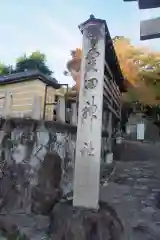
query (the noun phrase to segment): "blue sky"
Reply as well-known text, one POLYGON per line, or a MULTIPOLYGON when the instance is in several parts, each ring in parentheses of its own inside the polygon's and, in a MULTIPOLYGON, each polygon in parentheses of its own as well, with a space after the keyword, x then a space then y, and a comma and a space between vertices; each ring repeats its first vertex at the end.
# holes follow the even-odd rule
POLYGON ((135 45, 143 45, 159 51, 160 45, 160 39, 141 42, 139 40, 140 20, 159 16, 160 12, 160 9, 148 10, 139 11, 136 2, 124 3, 123 0, 101 0, 97 1, 85 0, 78 1, 74 0, 61 0, 57 1, 53 0, 1 0, 0 7, 0 28, 1 32, 0 39, 0 60, 7 64, 14 64, 17 57, 18 57, 24 53, 31 53, 32 51, 39 50, 46 54, 49 67, 55 72, 55 77, 62 83, 72 83, 72 79, 69 77, 64 77, 63 72, 65 68, 66 62, 69 57, 70 50, 81 46, 81 35, 78 29, 78 25, 87 19, 91 13, 95 15, 95 17, 106 19, 111 35, 113 36, 118 35, 122 35, 130 38, 135 45))

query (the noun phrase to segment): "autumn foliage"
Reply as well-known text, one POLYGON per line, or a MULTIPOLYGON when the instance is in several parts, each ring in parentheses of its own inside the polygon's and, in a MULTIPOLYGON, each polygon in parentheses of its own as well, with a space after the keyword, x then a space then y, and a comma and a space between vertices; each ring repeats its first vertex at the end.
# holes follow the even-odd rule
MULTIPOLYGON (((128 89, 127 93, 123 94, 122 101, 139 101, 143 103, 143 104, 147 104, 152 105, 160 103, 160 53, 156 52, 151 52, 150 50, 138 47, 133 46, 130 41, 130 40, 123 37, 115 37, 113 40, 114 45, 121 69, 124 76, 127 81, 125 83, 128 89)), ((75 81, 75 89, 79 92, 80 82, 80 68, 82 53, 81 49, 77 48, 77 49, 71 52, 71 60, 67 64, 67 68, 71 74, 71 75, 75 81)))
POLYGON ((134 85, 136 85, 138 80, 138 67, 134 62, 133 55, 135 55, 135 50, 131 45, 129 40, 122 37, 117 38, 119 37, 113 39, 114 45, 116 52, 120 65, 122 72, 125 78, 131 84, 128 84, 128 87, 134 85))
POLYGON ((82 50, 78 48, 76 50, 72 50, 71 53, 71 61, 70 59, 67 63, 67 68, 70 73, 72 77, 75 82, 74 91, 75 89, 78 93, 79 92, 80 86, 80 76, 81 78, 80 70, 81 62, 82 54, 82 50))
POLYGON ((114 40, 114 44, 121 68, 124 75, 127 79, 130 84, 128 90, 127 95, 129 101, 137 100, 144 104, 154 105, 160 103, 160 100, 158 100, 158 96, 160 92, 159 90, 160 88, 159 83, 160 77, 159 72, 160 74, 160 53, 156 52, 152 52, 149 50, 144 48, 140 48, 133 46, 129 40, 122 37, 114 40))

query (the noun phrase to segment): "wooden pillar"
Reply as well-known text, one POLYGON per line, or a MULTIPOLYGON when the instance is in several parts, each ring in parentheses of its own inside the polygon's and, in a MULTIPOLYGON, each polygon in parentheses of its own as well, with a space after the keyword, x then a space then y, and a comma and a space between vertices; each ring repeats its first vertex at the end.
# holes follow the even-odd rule
POLYGON ((3 117, 9 117, 11 113, 11 109, 12 95, 10 92, 6 91, 5 93, 4 104, 2 114, 3 117))
POLYGON ((46 107, 47 95, 47 87, 49 86, 45 85, 45 89, 44 100, 43 115, 43 120, 45 120, 46 111, 46 107))
POLYGON ((65 104, 65 100, 64 96, 59 96, 58 102, 57 105, 57 120, 60 121, 65 122, 66 118, 66 109, 65 111, 66 107, 65 104))
POLYGON ((76 103, 72 103, 71 105, 72 111, 72 117, 71 122, 73 125, 77 125, 77 116, 78 118, 77 113, 77 104, 76 103))
POLYGON ((34 119, 39 120, 41 119, 41 115, 42 109, 41 110, 42 102, 42 97, 40 96, 35 96, 33 102, 32 116, 30 116, 34 119))
POLYGON ((108 133, 108 148, 109 152, 112 152, 112 112, 110 111, 107 113, 109 114, 108 123, 107 129, 108 133))
POLYGON ((73 203, 74 206, 94 209, 98 208, 99 195, 100 173, 101 151, 101 140, 102 122, 103 100, 103 90, 105 47, 105 21, 97 19, 92 17, 87 21, 79 26, 83 34, 83 52, 81 68, 81 83, 79 97, 78 122, 77 131, 76 151, 74 180, 73 203))

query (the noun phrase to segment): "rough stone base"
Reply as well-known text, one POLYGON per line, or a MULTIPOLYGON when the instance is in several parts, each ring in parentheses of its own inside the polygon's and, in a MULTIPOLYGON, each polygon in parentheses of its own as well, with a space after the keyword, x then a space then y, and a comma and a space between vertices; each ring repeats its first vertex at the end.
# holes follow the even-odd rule
POLYGON ((32 240, 49 239, 48 231, 49 225, 49 217, 40 215, 28 214, 12 214, 8 215, 4 214, 6 215, 0 215, 0 239, 7 240, 32 240))
POLYGON ((100 207, 98 211, 89 210, 77 208, 72 207, 72 201, 68 201, 66 202, 60 203, 55 206, 52 213, 51 220, 50 230, 52 237, 52 239, 57 240, 118 240, 123 239, 123 227, 115 211, 107 203, 103 202, 98 203, 100 207))
POLYGON ((100 207, 98 211, 76 208, 72 206, 72 200, 66 201, 56 204, 52 212, 49 217, 40 215, 28 214, 20 214, 4 215, 0 215, 0 239, 8 240, 38 240, 42 239, 51 240, 123 240, 123 227, 114 209, 105 202, 100 202, 100 207))

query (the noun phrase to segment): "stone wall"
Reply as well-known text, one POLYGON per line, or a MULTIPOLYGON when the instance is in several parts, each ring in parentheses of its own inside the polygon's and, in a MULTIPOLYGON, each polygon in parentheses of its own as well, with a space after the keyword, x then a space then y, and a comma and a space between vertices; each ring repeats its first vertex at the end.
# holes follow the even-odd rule
MULTIPOLYGON (((70 203, 68 216, 66 213, 68 210, 67 202, 72 198, 72 191, 73 175, 75 155, 76 127, 59 123, 47 122, 42 122, 26 119, 12 119, 6 120, 2 119, 0 123, 0 238, 17 240, 18 239, 28 239, 32 240, 47 239, 64 239, 64 233, 66 240, 70 239, 70 231, 76 235, 80 224, 85 232, 90 231, 84 227, 81 215, 90 219, 90 210, 88 216, 85 210, 80 210, 76 218, 75 226, 71 223, 75 221, 75 211, 70 203), (61 207, 64 207, 65 203, 65 210, 62 214, 61 207), (55 233, 58 238, 51 238, 55 233), (66 233, 65 228, 71 224, 66 233), (65 215, 69 217, 65 221, 64 218, 65 215), (56 206, 60 207, 57 213, 56 206), (55 225, 55 221, 58 221, 58 225, 55 225), (64 224, 60 224, 64 221, 64 224)), ((106 214, 105 221, 109 224, 107 229, 109 229, 110 224, 115 221, 118 222, 111 212, 110 217, 106 214)), ((105 141, 102 141, 102 157, 104 156, 105 148, 105 141)), ((100 212, 94 217, 98 222, 100 212)), ((120 239, 113 236, 113 240, 120 239)), ((89 219, 89 225, 93 224, 89 219)), ((99 237, 95 239, 105 239, 99 237)), ((106 239, 109 239, 110 233, 106 239)), ((71 239, 77 239, 75 236, 71 239)), ((83 239, 86 240, 85 236, 83 239)))
POLYGON ((60 157, 62 162, 63 176, 63 180, 62 184, 64 187, 64 191, 66 191, 66 173, 72 169, 73 169, 75 150, 76 133, 75 129, 69 128, 64 125, 48 122, 47 123, 30 120, 13 119, 11 120, 2 120, 0 128, 0 163, 2 171, 5 163, 10 165, 15 164, 21 164, 26 167, 26 166, 32 168, 31 184, 36 184, 36 180, 37 181, 35 172, 37 172, 47 153, 57 153, 60 157))
MULTIPOLYGON (((2 119, 0 123, 0 236, 5 235, 8 240, 11 233, 17 236, 25 234, 29 239, 41 239, 41 237, 46 236, 48 227, 49 229, 49 216, 55 204, 65 197, 66 194, 72 190, 72 184, 74 164, 76 133, 76 129, 62 124, 50 122, 42 122, 26 119, 12 119, 6 120, 2 119)), ((11 239, 17 239, 16 237, 11 239)))
MULTIPOLYGON (((71 125, 53 122, 48 121, 44 122, 28 119, 19 119, 9 119, 7 120, 1 119, 0 126, 0 170, 3 177, 3 169, 6 164, 10 166, 15 165, 22 165, 26 169, 30 169, 29 171, 25 169, 29 175, 28 177, 31 185, 36 185, 38 180, 37 179, 37 172, 40 168, 47 154, 55 154, 60 157, 62 173, 61 186, 64 195, 65 195, 72 191, 73 174, 75 157, 76 137, 76 127, 71 125)), ((107 154, 107 137, 105 134, 102 138, 101 165, 101 174, 104 167, 105 162, 107 154)))

